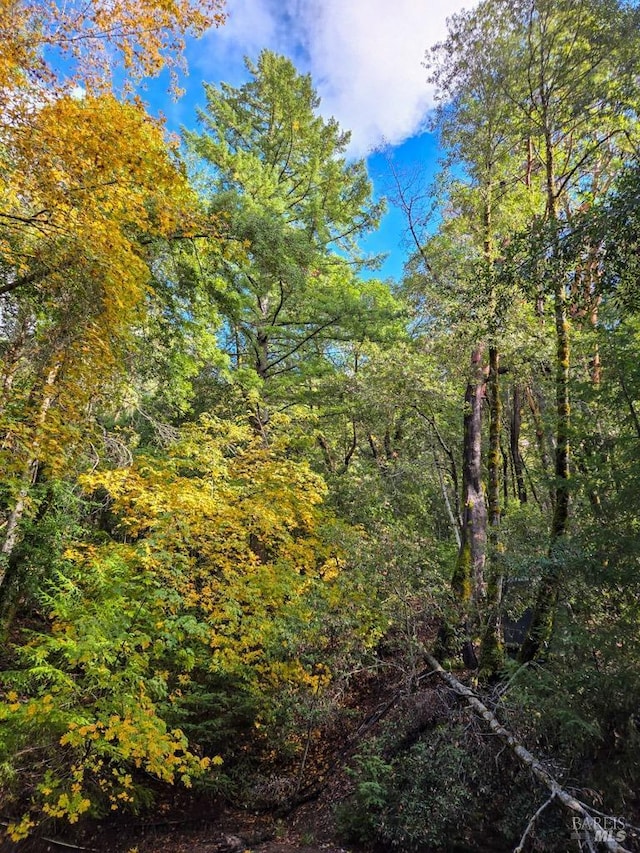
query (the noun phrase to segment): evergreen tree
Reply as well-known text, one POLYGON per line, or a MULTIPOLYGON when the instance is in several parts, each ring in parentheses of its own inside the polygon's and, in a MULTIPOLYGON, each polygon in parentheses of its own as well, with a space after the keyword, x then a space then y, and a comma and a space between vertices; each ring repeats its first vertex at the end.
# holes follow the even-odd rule
POLYGON ((247 60, 251 80, 240 87, 206 85, 207 108, 199 114, 205 132, 185 134, 189 148, 201 157, 207 173, 212 210, 227 217, 229 237, 246 248, 246 257, 208 267, 225 321, 225 348, 235 368, 241 370, 244 383, 264 385, 273 399, 273 380, 285 374, 327 369, 327 356, 338 342, 379 334, 381 316, 391 317, 398 310, 385 285, 359 279, 356 274, 372 264, 358 250, 358 239, 377 226, 384 205, 372 202, 372 190, 364 162, 346 160, 349 134, 341 131, 335 119, 324 120, 318 113, 319 100, 308 75, 299 75, 289 59, 263 50, 255 66, 247 60))

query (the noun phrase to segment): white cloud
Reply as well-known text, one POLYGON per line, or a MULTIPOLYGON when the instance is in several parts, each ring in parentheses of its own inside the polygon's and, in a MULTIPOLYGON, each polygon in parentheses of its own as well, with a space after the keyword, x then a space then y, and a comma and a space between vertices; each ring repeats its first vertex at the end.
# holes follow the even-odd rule
POLYGON ((231 0, 228 5, 229 13, 225 25, 215 31, 217 38, 233 53, 239 46, 248 54, 254 53, 264 47, 276 46, 277 18, 274 10, 268 0, 231 0))
POLYGON ((237 82, 243 54, 255 58, 262 48, 269 48, 290 56, 300 70, 311 72, 314 83, 322 99, 322 113, 336 116, 342 128, 352 130, 351 154, 363 155, 384 141, 397 145, 420 130, 432 101, 432 93, 427 84, 427 73, 422 64, 427 49, 446 34, 446 17, 470 3, 459 0, 228 0, 229 17, 226 25, 210 34, 208 41, 209 59, 200 58, 199 64, 230 82, 237 82))
POLYGON ((254 59, 264 47, 281 52, 286 52, 278 37, 277 16, 269 0, 229 0, 227 6, 228 16, 224 25, 218 28, 212 28, 204 38, 192 44, 189 57, 190 76, 194 76, 195 69, 201 71, 205 82, 216 83, 223 81, 236 85, 245 79, 243 57, 254 59))
POLYGON ((463 2, 428 0, 328 0, 321 5, 321 24, 313 41, 312 72, 323 85, 319 87, 324 101, 324 108, 353 132, 352 147, 361 155, 385 138, 391 145, 399 143, 420 129, 432 100, 432 93, 427 84, 427 72, 422 64, 427 49, 444 36, 446 29, 446 16, 462 6, 463 2))

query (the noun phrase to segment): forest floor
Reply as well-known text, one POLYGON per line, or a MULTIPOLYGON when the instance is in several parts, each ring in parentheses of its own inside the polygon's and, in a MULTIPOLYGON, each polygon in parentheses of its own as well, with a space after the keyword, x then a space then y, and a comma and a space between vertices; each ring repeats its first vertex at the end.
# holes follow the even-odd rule
MULTIPOLYGON (((101 841, 94 837, 92 849, 105 853, 200 853, 286 853, 355 853, 357 848, 351 845, 340 845, 335 839, 335 829, 330 813, 321 805, 284 820, 271 817, 228 812, 209 825, 201 824, 197 827, 187 828, 176 826, 146 830, 144 834, 127 832, 118 837, 110 833, 101 841)), ((51 853, 57 849, 52 846, 51 853)))
MULTIPOLYGON (((334 816, 335 803, 344 797, 352 785, 341 768, 332 776, 331 781, 318 795, 285 814, 280 814, 278 809, 254 811, 229 807, 217 807, 204 801, 190 807, 193 817, 177 817, 177 809, 171 808, 164 823, 152 818, 131 826, 117 821, 95 825, 93 833, 77 844, 95 853, 356 853, 358 846, 342 844, 336 840, 337 832, 334 816), (205 818, 196 815, 201 815, 209 807, 211 815, 205 818)), ((64 853, 65 847, 46 847, 37 848, 37 853, 64 853)))
MULTIPOLYGON (((355 853, 359 847, 340 843, 335 818, 335 806, 351 793, 355 785, 347 770, 351 758, 391 711, 408 700, 406 675, 390 677, 391 667, 381 666, 362 671, 352 679, 334 711, 311 742, 304 768, 303 783, 298 797, 278 799, 277 786, 288 783, 289 792, 298 782, 301 764, 275 766, 266 775, 268 791, 262 793, 259 808, 241 808, 183 789, 163 790, 153 810, 137 816, 118 815, 98 821, 87 821, 76 827, 62 824, 46 826, 40 837, 33 836, 21 842, 0 841, 0 853, 153 853, 324 853, 355 853)), ((398 651, 394 649, 389 658, 398 659, 398 651)))
POLYGON ((358 847, 337 842, 334 815, 334 793, 343 784, 342 771, 332 778, 331 788, 284 816, 277 816, 277 810, 256 812, 219 806, 203 800, 190 806, 189 811, 165 803, 155 815, 146 815, 144 819, 115 819, 86 824, 80 831, 69 827, 51 828, 39 838, 33 837, 21 843, 0 842, 0 853, 72 853, 77 850, 93 853, 356 853, 358 847))
MULTIPOLYGON (((430 731, 463 724, 466 738, 472 745, 487 744, 490 735, 450 688, 442 683, 420 657, 409 654, 402 637, 394 637, 377 650, 376 664, 358 671, 335 695, 321 725, 308 740, 301 734, 295 759, 275 756, 257 784, 253 776, 247 788, 249 805, 243 806, 192 791, 159 789, 154 809, 138 816, 119 815, 73 827, 64 824, 46 826, 39 838, 33 837, 21 843, 0 842, 0 853, 72 853, 77 850, 87 853, 364 853, 370 849, 341 839, 337 807, 345 803, 357 788, 356 757, 393 731, 394 755, 408 751, 430 731)), ((473 838, 461 837, 460 846, 451 849, 489 853, 502 853, 515 847, 487 821, 473 838)), ((433 646, 437 626, 421 624, 417 633, 424 648, 433 646)), ((532 813, 533 804, 527 803, 514 831, 519 838, 532 813)), ((499 756, 508 778, 515 780, 517 767, 508 765, 509 753, 493 756, 497 768, 499 756)), ((535 848, 555 851, 569 849, 555 844, 535 848)), ((461 672, 456 674, 466 681, 470 673, 461 672)), ((559 827, 566 823, 565 815, 560 816, 559 827)), ((528 787, 528 773, 523 784, 528 787)), ((512 792, 504 791, 507 800, 512 792)))
MULTIPOLYGON (((72 853, 77 850, 99 853, 259 853, 354 853, 363 848, 340 841, 334 810, 354 789, 356 784, 348 769, 355 754, 386 723, 396 724, 403 729, 403 738, 412 741, 424 730, 445 720, 456 700, 436 681, 408 671, 398 646, 382 652, 380 665, 360 672, 353 678, 334 715, 311 742, 304 768, 304 778, 298 794, 281 803, 275 798, 258 809, 236 808, 186 792, 176 793, 175 799, 158 801, 154 813, 136 818, 118 817, 84 825, 80 830, 62 826, 49 828, 40 838, 32 838, 18 844, 0 843, 0 853, 72 853)), ((301 767, 274 767, 271 781, 274 791, 281 782, 295 785, 301 767)), ((421 633, 423 641, 433 642, 434 626, 423 625, 421 633)))
POLYGON ((81 829, 61 826, 48 828, 40 838, 33 837, 21 843, 0 842, 0 853, 72 853, 77 850, 93 853, 356 853, 358 847, 338 842, 334 814, 335 804, 347 796, 353 785, 343 766, 334 766, 329 781, 318 783, 317 766, 313 771, 313 784, 316 788, 308 800, 293 808, 263 808, 258 811, 225 806, 205 798, 199 798, 194 802, 183 796, 174 802, 157 803, 155 813, 136 818, 116 817, 102 821, 86 823, 81 829))

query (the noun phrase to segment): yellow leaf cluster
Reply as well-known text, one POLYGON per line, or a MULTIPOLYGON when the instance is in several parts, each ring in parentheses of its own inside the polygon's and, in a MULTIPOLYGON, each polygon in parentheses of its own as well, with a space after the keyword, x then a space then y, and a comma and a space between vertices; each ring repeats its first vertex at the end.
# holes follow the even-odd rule
POLYGON ((17 842, 26 838, 34 827, 36 825, 29 815, 25 815, 18 821, 9 823, 7 828, 8 834, 12 841, 17 842))
POLYGON ((132 468, 94 472, 81 478, 85 490, 105 489, 110 495, 112 506, 128 539, 128 558, 145 566, 163 584, 179 593, 183 608, 208 626, 211 669, 227 675, 235 673, 272 685, 285 682, 318 686, 297 659, 296 647, 303 642, 304 628, 313 621, 313 598, 325 596, 324 590, 337 575, 338 557, 322 536, 324 483, 305 463, 292 461, 277 447, 266 448, 250 429, 231 426, 206 418, 201 424, 185 428, 183 441, 174 446, 166 458, 138 457, 132 468))
POLYGON ((58 59, 72 83, 82 83, 86 88, 104 90, 112 81, 114 65, 118 65, 131 80, 155 75, 166 65, 183 65, 184 34, 199 35, 209 27, 223 23, 224 0, 121 0, 117 2, 61 0, 0 0, 0 91, 15 115, 16 103, 9 95, 16 86, 30 84, 34 90, 59 86, 64 82, 55 64, 58 59))
POLYGON ((27 303, 14 332, 15 345, 8 347, 1 370, 0 424, 8 469, 20 472, 28 459, 37 458, 59 468, 80 439, 88 405, 100 393, 107 395, 125 367, 124 354, 136 321, 141 322, 150 279, 146 245, 156 238, 191 229, 197 220, 195 199, 166 146, 160 125, 150 120, 139 106, 106 95, 78 100, 66 96, 40 106, 32 117, 29 132, 15 136, 0 183, 0 268, 12 271, 0 289, 21 296, 23 289, 38 290, 39 317, 27 303))

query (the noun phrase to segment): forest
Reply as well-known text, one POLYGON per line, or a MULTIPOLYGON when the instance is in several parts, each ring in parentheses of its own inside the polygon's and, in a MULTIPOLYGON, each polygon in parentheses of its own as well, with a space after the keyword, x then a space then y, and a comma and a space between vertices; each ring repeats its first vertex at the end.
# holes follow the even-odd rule
POLYGON ((136 851, 499 851, 640 850, 640 81, 640 8, 623 0, 488 0, 449 18, 447 38, 425 54, 425 81, 437 86, 438 101, 430 120, 445 155, 433 185, 389 162, 391 191, 377 201, 365 162, 348 156, 349 132, 322 115, 314 81, 269 49, 247 59, 247 83, 207 84, 197 124, 176 139, 146 109, 138 84, 168 68, 175 88, 186 39, 225 24, 224 0, 0 0, 0 849, 136 851), (382 280, 360 242, 380 224, 386 205, 402 211, 407 236, 402 281, 382 280))

